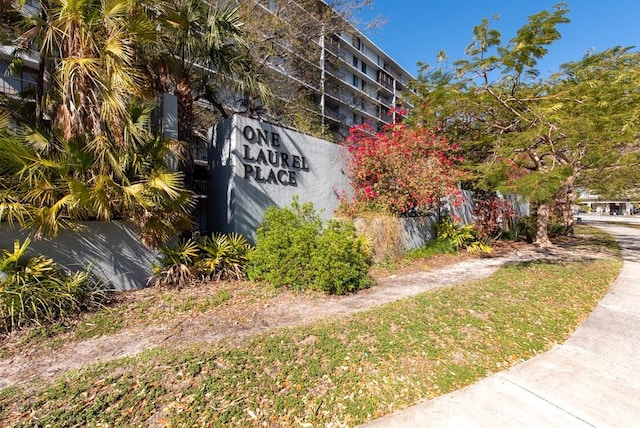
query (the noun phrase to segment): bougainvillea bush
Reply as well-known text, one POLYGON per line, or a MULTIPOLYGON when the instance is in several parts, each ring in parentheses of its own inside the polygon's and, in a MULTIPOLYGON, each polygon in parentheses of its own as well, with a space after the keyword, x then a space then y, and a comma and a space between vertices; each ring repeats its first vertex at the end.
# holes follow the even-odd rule
POLYGON ((354 200, 350 203, 400 215, 428 212, 447 197, 451 197, 455 204, 460 195, 458 184, 463 177, 463 172, 459 165, 461 158, 456 145, 437 135, 431 130, 418 125, 409 127, 401 123, 388 124, 377 131, 367 122, 351 128, 349 135, 344 143, 350 155, 348 162, 348 171, 354 191, 354 200))

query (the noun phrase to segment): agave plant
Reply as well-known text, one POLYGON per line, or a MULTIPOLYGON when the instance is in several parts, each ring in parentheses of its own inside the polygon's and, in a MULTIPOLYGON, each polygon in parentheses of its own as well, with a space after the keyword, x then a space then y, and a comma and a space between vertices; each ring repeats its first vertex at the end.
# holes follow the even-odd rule
POLYGON ((213 280, 232 279, 239 280, 245 277, 245 270, 252 247, 242 235, 235 233, 230 234, 215 234, 202 240, 199 244, 201 255, 198 266, 205 278, 213 280))

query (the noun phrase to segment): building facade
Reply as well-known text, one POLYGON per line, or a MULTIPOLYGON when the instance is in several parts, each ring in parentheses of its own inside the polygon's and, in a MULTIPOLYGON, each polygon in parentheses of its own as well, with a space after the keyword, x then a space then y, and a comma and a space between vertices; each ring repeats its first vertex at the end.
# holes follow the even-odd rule
POLYGON ((378 127, 397 119, 398 111, 408 107, 402 96, 413 76, 360 31, 320 0, 238 0, 241 7, 253 7, 247 28, 256 42, 255 57, 266 66, 274 83, 274 94, 283 108, 276 107, 266 116, 267 120, 295 128, 337 141, 343 141, 352 125, 368 122, 378 127), (294 122, 302 109, 306 120, 304 125, 294 122), (288 105, 292 105, 294 110, 286 110, 288 105))
POLYGON ((329 65, 324 95, 323 115, 330 129, 341 136, 345 136, 350 126, 369 121, 379 126, 393 121, 399 113, 394 110, 408 107, 402 100, 402 95, 407 89, 407 85, 413 77, 389 56, 361 33, 354 31, 353 35, 346 33, 330 36, 324 45, 327 55, 334 56, 337 61, 328 64, 338 64, 338 66, 329 65))

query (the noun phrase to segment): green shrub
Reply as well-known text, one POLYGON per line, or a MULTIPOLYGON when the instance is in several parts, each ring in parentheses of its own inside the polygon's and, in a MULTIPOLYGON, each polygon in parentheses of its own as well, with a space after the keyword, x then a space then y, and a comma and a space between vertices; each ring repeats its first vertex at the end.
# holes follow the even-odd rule
POLYGON ((6 332, 14 330, 33 323, 42 324, 65 318, 76 314, 90 306, 100 294, 95 286, 91 281, 88 272, 81 272, 69 273, 63 270, 50 258, 42 256, 29 256, 27 251, 31 241, 27 238, 22 244, 16 239, 13 251, 3 250, 0 259, 0 330, 6 332))
POLYGON ((527 243, 531 243, 534 241, 536 234, 536 229, 535 216, 531 215, 519 218, 516 225, 516 229, 517 233, 516 235, 516 239, 523 238, 525 239, 527 243))
POLYGON ((431 257, 442 254, 453 254, 457 252, 456 248, 449 242, 437 239, 428 242, 424 246, 414 249, 408 251, 405 257, 411 260, 431 257))
POLYGON ((265 212, 264 219, 257 231, 257 244, 255 250, 251 255, 247 272, 250 279, 267 282, 277 287, 286 286, 297 291, 308 289, 320 290, 329 293, 344 294, 369 286, 371 282, 368 276, 370 261, 369 253, 364 240, 358 237, 353 226, 336 220, 329 222, 325 228, 322 221, 310 202, 300 205, 295 197, 290 208, 269 207, 265 212))
POLYGON ((436 234, 438 240, 449 243, 455 250, 459 250, 465 247, 469 243, 475 241, 476 239, 473 227, 470 223, 459 227, 450 217, 445 217, 435 226, 436 234))
POLYGON ((565 225, 561 222, 557 221, 553 221, 549 223, 548 228, 548 235, 554 237, 565 235, 566 229, 565 225))
POLYGON ((256 247, 251 257, 247 272, 250 280, 263 280, 275 286, 288 286, 297 291, 301 291, 309 287, 310 280, 309 275, 311 271, 311 255, 322 228, 322 222, 310 204, 299 205, 295 199, 290 208, 269 207, 265 212, 263 220, 256 232, 256 247))
POLYGON ((332 294, 345 294, 372 286, 372 279, 366 274, 371 264, 368 250, 365 239, 359 237, 353 224, 332 219, 317 240, 317 245, 312 254, 311 261, 313 288, 332 294))
POLYGON ((475 254, 480 253, 489 253, 493 250, 490 246, 478 240, 474 226, 469 224, 458 226, 450 217, 446 217, 439 222, 435 227, 436 231, 437 240, 450 245, 457 251, 463 248, 470 252, 475 254))
MULTIPOLYGON (((509 239, 515 240, 524 239, 528 243, 533 243, 535 239, 537 231, 536 218, 535 214, 518 218, 516 225, 515 233, 505 236, 509 239)), ((547 229, 548 235, 552 237, 566 234, 566 227, 562 222, 553 220, 549 223, 547 229)))

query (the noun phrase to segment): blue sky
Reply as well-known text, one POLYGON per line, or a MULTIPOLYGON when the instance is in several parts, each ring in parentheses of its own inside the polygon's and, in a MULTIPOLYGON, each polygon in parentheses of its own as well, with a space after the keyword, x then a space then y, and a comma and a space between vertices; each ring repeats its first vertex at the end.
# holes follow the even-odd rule
MULTIPOLYGON (((417 72, 416 62, 421 61, 435 66, 437 53, 444 49, 451 61, 464 58, 464 50, 471 40, 473 27, 481 22, 482 18, 490 18, 497 14, 500 18, 491 26, 500 31, 504 42, 512 38, 520 27, 526 23, 529 16, 543 10, 548 10, 560 1, 532 0, 374 0, 372 7, 362 15, 363 20, 379 14, 388 21, 380 28, 364 33, 375 43, 414 76, 417 72)), ((592 50, 598 52, 617 45, 626 46, 640 45, 640 0, 568 0, 570 23, 559 26, 562 38, 549 47, 549 54, 539 62, 538 68, 544 76, 559 70, 560 64, 581 59, 584 53, 592 50)))

